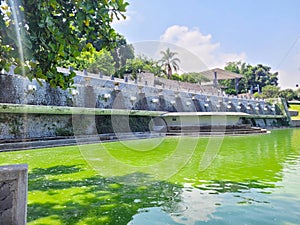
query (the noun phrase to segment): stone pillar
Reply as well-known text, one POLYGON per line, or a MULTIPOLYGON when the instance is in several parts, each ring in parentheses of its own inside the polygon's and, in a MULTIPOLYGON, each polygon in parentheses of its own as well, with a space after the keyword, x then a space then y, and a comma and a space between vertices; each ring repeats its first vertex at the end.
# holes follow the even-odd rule
POLYGON ((257 84, 257 92, 260 94, 261 93, 260 86, 261 85, 257 84))
POLYGON ((27 195, 28 177, 27 173, 28 169, 27 165, 20 164, 22 165, 14 165, 0 166, 0 225, 26 225, 27 203, 27 195))
POLYGON ((235 78, 235 86, 236 94, 238 94, 239 78, 235 78))
POLYGON ((217 77, 217 73, 218 72, 214 71, 214 79, 213 83, 214 81, 214 86, 217 87, 218 85, 217 77))

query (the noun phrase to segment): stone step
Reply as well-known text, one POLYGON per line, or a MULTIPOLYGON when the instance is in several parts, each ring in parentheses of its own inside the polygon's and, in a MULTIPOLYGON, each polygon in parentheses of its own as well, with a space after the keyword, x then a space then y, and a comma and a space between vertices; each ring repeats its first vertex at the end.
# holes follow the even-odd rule
POLYGON ((241 135, 258 134, 264 134, 268 133, 268 131, 264 129, 260 129, 262 130, 254 130, 244 131, 240 131, 234 130, 236 131, 218 132, 179 132, 173 133, 175 132, 169 132, 165 134, 168 136, 180 136, 178 135, 185 136, 212 136, 237 135, 241 135))
POLYGON ((65 137, 57 137, 33 139, 12 139, 10 143, 9 140, 2 140, 2 143, 0 143, 0 152, 21 150, 41 148, 46 148, 64 146, 77 145, 94 143, 98 143, 111 141, 124 140, 130 140, 150 138, 155 138, 161 136, 165 134, 159 133, 137 132, 135 133, 101 134, 97 135, 93 135, 65 137))
POLYGON ((211 125, 205 126, 200 126, 196 125, 190 126, 183 126, 178 125, 174 126, 168 126, 167 129, 170 130, 205 130, 218 129, 222 130, 229 129, 251 129, 251 126, 249 125, 232 125, 224 126, 226 125, 221 125, 209 126, 211 125))
POLYGON ((168 130, 167 135, 198 135, 202 136, 207 135, 223 135, 248 134, 252 134, 267 133, 267 131, 268 130, 257 127, 241 126, 231 126, 229 127, 225 126, 221 126, 211 127, 213 126, 207 127, 199 127, 192 126, 194 127, 189 126, 191 127, 177 127, 174 130, 170 129, 168 130), (188 128, 192 128, 193 129, 188 129, 188 128))

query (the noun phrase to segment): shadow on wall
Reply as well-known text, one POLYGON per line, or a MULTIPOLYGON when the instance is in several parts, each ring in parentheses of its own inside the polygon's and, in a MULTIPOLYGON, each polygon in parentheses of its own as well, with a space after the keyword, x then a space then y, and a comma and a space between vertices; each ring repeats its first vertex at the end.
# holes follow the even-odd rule
POLYGON ((148 116, 112 116, 108 115, 106 116, 96 116, 95 119, 96 126, 98 134, 102 134, 120 132, 150 132, 151 126, 151 122, 152 118, 148 116), (113 117, 114 125, 118 125, 117 130, 114 130, 117 128, 113 126, 111 117, 113 117))

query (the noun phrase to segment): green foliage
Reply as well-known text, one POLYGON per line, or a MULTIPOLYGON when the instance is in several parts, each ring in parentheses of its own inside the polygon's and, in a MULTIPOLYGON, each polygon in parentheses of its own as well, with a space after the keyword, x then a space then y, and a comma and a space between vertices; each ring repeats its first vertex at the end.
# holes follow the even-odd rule
POLYGON ((105 49, 102 49, 96 54, 95 61, 87 67, 88 72, 95 73, 102 73, 103 75, 107 75, 107 76, 115 73, 115 69, 114 65, 115 63, 112 56, 110 52, 105 49))
POLYGON ((263 88, 261 93, 254 93, 254 97, 267 99, 270 98, 283 98, 287 100, 288 101, 294 100, 298 100, 299 99, 297 93, 298 92, 291 89, 288 89, 280 90, 280 88, 276 86, 270 85, 268 85, 264 87, 263 88))
POLYGON ((171 80, 183 81, 182 80, 182 76, 176 73, 174 73, 171 78, 171 80))
POLYGON ((180 59, 174 56, 178 54, 177 52, 170 52, 172 51, 168 48, 167 47, 166 51, 163 51, 159 52, 163 55, 162 57, 159 61, 165 69, 167 76, 169 80, 172 76, 173 72, 173 70, 176 71, 180 68, 179 67, 180 59))
POLYGON ((171 79, 174 80, 185 82, 192 83, 197 83, 208 82, 211 80, 200 73, 196 72, 188 72, 190 73, 185 73, 180 75, 176 73, 172 74, 172 75, 171 79))
MULTIPOLYGON (((237 73, 243 75, 243 77, 239 80, 238 89, 238 93, 247 93, 251 88, 254 92, 259 91, 258 89, 262 90, 265 86, 269 85, 276 86, 278 85, 278 73, 276 72, 272 73, 271 71, 271 67, 270 67, 260 64, 253 66, 252 65, 240 62, 230 62, 225 66, 225 70, 237 73)), ((226 81, 220 81, 221 85, 225 86, 228 90, 233 89, 235 89, 235 81, 233 80, 228 80, 226 81)))
POLYGON ((96 61, 96 58, 99 53, 91 43, 87 43, 81 50, 80 54, 73 59, 61 60, 59 65, 65 67, 73 67, 73 69, 80 70, 87 69, 90 65, 96 61))
POLYGON ((263 98, 261 93, 259 93, 257 92, 252 95, 256 98, 263 98))
POLYGON ((296 99, 299 100, 300 100, 300 88, 299 88, 295 90, 295 94, 297 95, 296 99))
POLYGON ((159 66, 159 62, 155 60, 147 58, 148 57, 142 57, 142 61, 143 60, 145 64, 144 69, 145 72, 149 72, 154 74, 154 76, 163 76, 164 74, 164 70, 160 64, 159 66))
POLYGON ((156 76, 161 76, 163 73, 163 69, 159 64, 158 62, 152 59, 150 59, 144 56, 139 56, 132 59, 127 59, 125 67, 124 68, 126 69, 123 69, 124 73, 129 73, 133 75, 133 78, 136 78, 137 73, 142 72, 148 72, 152 73, 156 76))
POLYGON ((278 97, 286 99, 287 101, 296 100, 297 100, 298 96, 297 97, 297 92, 292 90, 293 89, 288 89, 280 90, 280 88, 276 86, 268 85, 262 89, 262 93, 255 93, 254 96, 255 97, 268 99, 266 98, 278 98, 278 97))
POLYGON ((135 55, 134 54, 134 49, 133 45, 129 44, 127 44, 125 38, 123 37, 118 37, 117 40, 117 47, 114 49, 112 49, 111 53, 113 57, 115 64, 114 63, 115 71, 116 71, 115 75, 119 77, 122 77, 124 73, 126 64, 128 59, 134 59, 135 55))
MULTIPOLYGON (((4 70, 8 72, 9 70, 10 65, 11 67, 12 62, 10 58, 9 57, 10 52, 12 51, 12 47, 8 45, 3 45, 2 42, 3 42, 1 38, 0 41, 0 70, 4 69, 4 70)), ((1 13, 0 15, 1 17, 1 13)), ((1 20, 0 22, 1 24, 1 20)))
POLYGON ((76 0, 68 1, 61 1, 57 0, 43 1, 36 0, 28 1, 21 0, 19 5, 10 4, 15 1, 3 0, 0 15, 1 40, 0 44, 1 52, 0 70, 7 69, 12 63, 17 67, 15 72, 27 76, 31 80, 35 78, 38 80, 43 79, 53 87, 60 87, 64 89, 71 87, 73 83, 74 72, 68 75, 57 72, 57 66, 66 61, 74 62, 82 50, 88 42, 95 46, 97 50, 104 48, 115 48, 118 44, 117 39, 119 35, 113 30, 110 24, 114 18, 125 17, 123 14, 126 10, 128 3, 121 0, 103 0, 95 1, 91 0, 81 1, 76 0))
POLYGON ((279 97, 280 89, 279 87, 270 85, 266 85, 268 86, 263 87, 262 92, 260 97, 263 98, 277 98, 279 97))
POLYGON ((232 88, 226 88, 225 91, 226 94, 229 95, 236 95, 237 93, 236 94, 236 89, 232 88))
POLYGON ((136 77, 136 75, 141 72, 143 72, 145 64, 143 60, 140 58, 135 58, 133 59, 127 59, 126 63, 125 68, 126 73, 128 73, 132 74, 135 79, 136 77))
POLYGON ((188 72, 190 73, 185 73, 181 75, 181 80, 185 82, 194 83, 208 82, 211 80, 200 73, 194 72, 188 72))
POLYGON ((237 93, 236 94, 235 84, 235 80, 220 80, 218 81, 220 88, 221 86, 223 90, 224 89, 226 94, 231 95, 236 95, 237 93))
POLYGON ((87 71, 93 73, 97 73, 101 72, 104 75, 109 75, 114 74, 115 71, 113 58, 110 52, 106 49, 102 49, 98 52, 95 47, 90 43, 88 43, 81 51, 80 55, 75 58, 75 61, 72 62, 68 60, 61 63, 63 67, 71 67, 75 69, 80 70, 87 69, 87 71))
POLYGON ((295 100, 298 98, 297 93, 291 89, 284 89, 286 90, 281 90, 279 93, 279 97, 284 98, 288 101, 295 100))

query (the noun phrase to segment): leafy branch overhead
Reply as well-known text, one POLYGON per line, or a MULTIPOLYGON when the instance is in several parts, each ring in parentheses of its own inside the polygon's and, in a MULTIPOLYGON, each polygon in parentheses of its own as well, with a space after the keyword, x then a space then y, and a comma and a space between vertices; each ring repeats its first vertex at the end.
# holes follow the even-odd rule
POLYGON ((72 62, 78 57, 83 49, 90 43, 98 50, 105 48, 110 49, 117 47, 119 36, 111 26, 111 22, 115 19, 125 18, 126 8, 129 4, 122 0, 72 0, 68 1, 56 0, 40 1, 42 0, 33 0, 29 1, 21 0, 19 5, 14 5, 14 1, 5 0, 1 2, 0 25, 1 30, 0 43, 0 70, 4 69, 7 70, 11 64, 16 66, 15 72, 29 77, 29 79, 43 79, 53 87, 60 87, 64 89, 71 87, 73 83, 73 78, 76 74, 65 75, 58 72, 56 68, 63 62, 68 61, 72 62))

